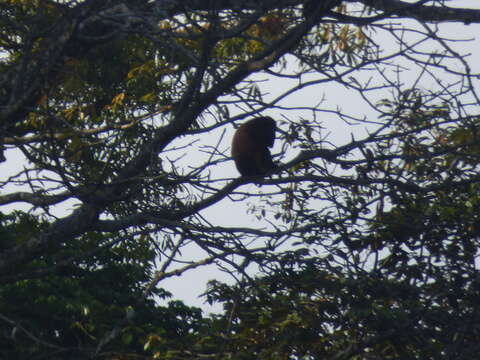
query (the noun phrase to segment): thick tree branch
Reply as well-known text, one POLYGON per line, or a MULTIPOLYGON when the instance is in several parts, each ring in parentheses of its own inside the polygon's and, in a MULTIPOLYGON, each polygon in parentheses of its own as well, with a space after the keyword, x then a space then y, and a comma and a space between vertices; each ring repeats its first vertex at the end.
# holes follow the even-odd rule
POLYGON ((72 193, 68 192, 65 192, 61 194, 53 195, 45 195, 41 193, 15 192, 17 193, 8 194, 0 196, 0 205, 10 204, 16 202, 25 202, 31 204, 35 206, 44 206, 56 204, 70 197, 72 193))
MULTIPOLYGON (((480 10, 464 8, 453 8, 445 6, 432 6, 424 5, 425 1, 421 0, 414 3, 409 3, 399 0, 359 0, 365 5, 381 11, 384 11, 386 16, 379 14, 380 18, 388 17, 392 15, 405 18, 413 18, 421 21, 430 22, 462 22, 466 24, 475 23, 480 23, 480 10)), ((371 20, 375 20, 375 18, 371 18, 371 20)), ((363 21, 367 19, 360 19, 363 21)))
POLYGON ((62 242, 68 241, 92 229, 92 224, 97 220, 98 214, 98 210, 90 206, 84 205, 77 209, 70 215, 53 223, 48 230, 38 234, 27 241, 5 251, 0 254, 0 272, 5 275, 19 271, 17 266, 27 262, 32 259, 43 250, 48 247, 50 249, 56 247, 62 242))

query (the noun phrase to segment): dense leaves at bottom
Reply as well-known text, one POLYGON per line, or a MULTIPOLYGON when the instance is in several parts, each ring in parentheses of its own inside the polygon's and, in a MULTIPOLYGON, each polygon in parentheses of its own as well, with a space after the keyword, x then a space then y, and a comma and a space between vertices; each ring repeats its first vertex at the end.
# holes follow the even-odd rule
MULTIPOLYGON (((96 353, 96 346, 114 330, 121 331, 121 335, 114 338, 98 356, 102 358, 115 358, 116 354, 142 354, 146 343, 155 334, 158 343, 165 347, 171 342, 187 345, 190 332, 202 327, 201 313, 200 309, 188 307, 179 301, 172 301, 166 306, 159 306, 156 300, 169 298, 170 294, 162 290, 155 290, 153 296, 143 301, 143 287, 151 278, 151 266, 144 266, 154 258, 154 252, 148 248, 148 242, 137 239, 120 243, 114 239, 87 233, 81 240, 69 243, 62 252, 62 260, 46 252, 32 263, 30 279, 18 281, 0 288, 0 359, 32 359, 36 358, 63 359, 88 358, 96 353), (49 276, 35 275, 35 269, 49 269, 49 276), (75 258, 79 252, 90 255, 75 258)), ((7 216, 2 216, 0 224, 0 241, 2 245, 20 241, 24 235, 40 230, 42 226, 31 216, 20 212, 7 216)))

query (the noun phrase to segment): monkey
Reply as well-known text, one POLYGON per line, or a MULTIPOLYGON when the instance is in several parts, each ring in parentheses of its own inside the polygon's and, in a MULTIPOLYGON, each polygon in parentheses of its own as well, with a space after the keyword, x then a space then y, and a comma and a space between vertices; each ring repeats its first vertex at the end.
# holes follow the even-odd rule
POLYGON ((275 138, 276 124, 272 118, 268 117, 259 117, 250 120, 240 126, 234 135, 232 143, 232 156, 235 162, 236 167, 242 176, 262 176, 277 167, 273 162, 269 147, 273 147, 275 138))

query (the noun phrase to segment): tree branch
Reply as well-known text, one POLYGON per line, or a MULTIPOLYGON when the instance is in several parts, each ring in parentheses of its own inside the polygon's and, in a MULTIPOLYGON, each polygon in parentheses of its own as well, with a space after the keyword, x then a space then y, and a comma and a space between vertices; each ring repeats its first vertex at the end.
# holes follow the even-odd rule
POLYGON ((68 192, 64 192, 60 194, 54 195, 45 195, 40 193, 15 192, 17 193, 8 194, 0 196, 0 205, 9 204, 15 202, 25 202, 31 204, 35 206, 45 206, 55 204, 60 202, 70 197, 72 193, 68 192))
MULTIPOLYGON (((414 3, 409 3, 399 0, 359 0, 367 6, 386 12, 386 17, 393 15, 405 18, 412 18, 427 22, 462 22, 466 24, 475 23, 480 23, 480 10, 464 8, 453 8, 445 6, 430 6, 424 5, 427 1, 421 0, 414 3)), ((385 17, 382 13, 381 17, 385 17)), ((363 21, 367 19, 360 19, 363 21)))

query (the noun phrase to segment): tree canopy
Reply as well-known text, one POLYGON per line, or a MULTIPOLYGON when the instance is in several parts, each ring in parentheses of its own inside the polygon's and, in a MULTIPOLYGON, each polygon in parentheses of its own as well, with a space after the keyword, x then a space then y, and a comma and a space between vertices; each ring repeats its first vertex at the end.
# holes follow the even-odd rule
POLYGON ((18 359, 473 359, 480 349, 480 280, 478 269, 480 226, 480 112, 478 50, 473 46, 480 21, 480 8, 471 1, 421 0, 157 0, 103 1, 3 0, 0 9, 0 358, 18 359), (236 172, 229 150, 234 130, 248 119, 262 116, 274 117, 278 127, 273 155, 278 166, 265 177, 242 177, 236 172), (205 301, 222 304, 224 311, 210 316, 172 297, 162 284, 166 279, 182 277, 210 265, 231 276, 227 283, 212 278, 204 294, 205 301))

